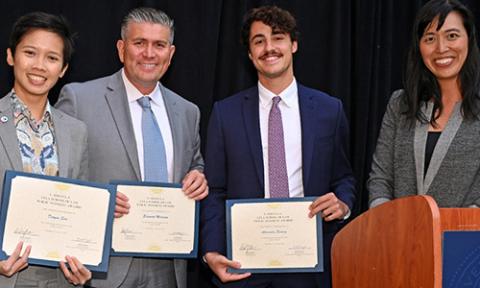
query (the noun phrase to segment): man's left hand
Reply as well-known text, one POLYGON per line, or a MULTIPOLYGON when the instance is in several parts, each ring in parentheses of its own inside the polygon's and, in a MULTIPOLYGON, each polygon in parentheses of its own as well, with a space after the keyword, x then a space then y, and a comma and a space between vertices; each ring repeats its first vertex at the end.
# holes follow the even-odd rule
POLYGON ((207 196, 209 191, 206 178, 204 174, 197 170, 191 170, 184 178, 182 182, 182 189, 186 195, 190 198, 194 200, 201 200, 207 196))
POLYGON ((321 217, 326 221, 331 221, 337 219, 342 219, 346 216, 349 211, 349 207, 342 201, 336 197, 336 195, 332 192, 331 192, 317 198, 310 206, 309 209, 310 209, 309 216, 311 218, 318 213, 321 213, 321 217))

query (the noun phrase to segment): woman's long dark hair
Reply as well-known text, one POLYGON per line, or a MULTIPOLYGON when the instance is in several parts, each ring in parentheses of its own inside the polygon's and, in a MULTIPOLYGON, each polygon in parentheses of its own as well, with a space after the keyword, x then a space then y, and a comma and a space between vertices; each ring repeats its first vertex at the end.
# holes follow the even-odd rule
POLYGON ((463 98, 462 107, 462 113, 465 119, 472 119, 477 117, 479 113, 480 95, 480 59, 473 14, 463 4, 456 0, 432 0, 423 6, 419 11, 416 17, 412 33, 412 41, 408 55, 406 68, 404 75, 404 86, 406 94, 404 98, 407 109, 404 112, 413 124, 417 119, 423 123, 428 123, 428 117, 421 112, 421 103, 432 99, 434 102, 434 108, 433 115, 437 115, 431 118, 430 124, 435 126, 436 120, 444 109, 440 98, 442 97, 437 79, 425 65, 420 52, 420 40, 429 24, 438 16, 438 23, 436 29, 439 30, 443 25, 448 14, 454 11, 459 13, 463 19, 463 24, 466 30, 468 37, 468 54, 459 74, 460 87, 463 98))

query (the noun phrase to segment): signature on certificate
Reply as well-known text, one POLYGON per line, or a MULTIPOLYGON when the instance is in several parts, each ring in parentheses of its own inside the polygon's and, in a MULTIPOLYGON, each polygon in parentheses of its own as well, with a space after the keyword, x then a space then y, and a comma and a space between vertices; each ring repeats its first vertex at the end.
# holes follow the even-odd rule
POLYGON ((136 235, 141 234, 140 232, 137 232, 127 228, 122 228, 120 232, 121 235, 123 236, 124 240, 134 240, 136 239, 136 235))
POLYGON ((249 256, 256 256, 256 251, 260 250, 257 247, 252 244, 244 243, 242 243, 239 248, 239 251, 243 253, 244 255, 249 256))
POLYGON ((308 255, 312 255, 312 247, 308 246, 300 245, 295 245, 293 246, 288 248, 288 255, 303 256, 308 255))
POLYGON ((39 236, 27 227, 17 227, 19 228, 15 228, 14 233, 16 235, 18 235, 20 240, 30 240, 32 237, 39 236))

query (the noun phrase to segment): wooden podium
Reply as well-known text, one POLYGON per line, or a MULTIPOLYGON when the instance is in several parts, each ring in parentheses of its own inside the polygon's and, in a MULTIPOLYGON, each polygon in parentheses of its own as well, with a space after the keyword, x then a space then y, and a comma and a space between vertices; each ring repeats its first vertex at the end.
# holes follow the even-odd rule
POLYGON ((426 196, 413 196, 398 199, 386 203, 369 210, 359 216, 347 225, 335 236, 332 246, 332 275, 333 287, 342 288, 363 287, 368 288, 383 287, 421 287, 426 288, 435 287, 442 288, 442 236, 444 231, 453 230, 469 231, 474 230, 480 230, 480 208, 438 208, 433 198, 426 196))

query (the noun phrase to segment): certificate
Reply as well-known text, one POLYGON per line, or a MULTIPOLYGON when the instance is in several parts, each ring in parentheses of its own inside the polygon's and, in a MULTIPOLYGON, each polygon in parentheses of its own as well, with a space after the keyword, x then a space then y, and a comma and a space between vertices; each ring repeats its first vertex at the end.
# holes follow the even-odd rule
POLYGON ((27 263, 48 266, 59 266, 59 261, 65 261, 65 255, 77 257, 86 267, 92 271, 106 272, 108 268, 108 262, 115 198, 114 186, 97 184, 76 180, 21 172, 7 171, 5 177, 0 218, 0 238, 1 244, 0 259, 6 259, 12 253, 19 242, 23 241, 25 250, 27 245, 31 245, 32 249, 27 263))
POLYGON ((196 258, 198 247, 198 241, 199 209, 198 202, 187 197, 183 192, 179 184, 171 184, 148 182, 112 182, 118 191, 126 195, 129 199, 130 209, 128 214, 114 220, 112 239, 112 255, 158 258, 196 258))
POLYGON ((316 272, 323 271, 323 257, 322 228, 321 217, 308 218, 309 206, 315 198, 270 199, 259 199, 227 200, 227 257, 241 263, 241 269, 229 269, 233 272, 274 273, 303 272, 316 272))

